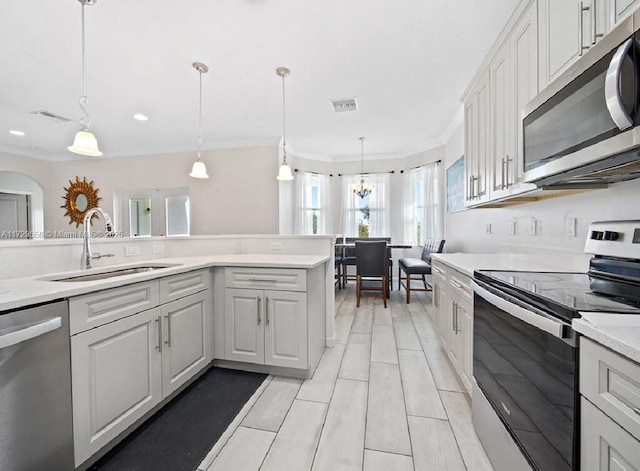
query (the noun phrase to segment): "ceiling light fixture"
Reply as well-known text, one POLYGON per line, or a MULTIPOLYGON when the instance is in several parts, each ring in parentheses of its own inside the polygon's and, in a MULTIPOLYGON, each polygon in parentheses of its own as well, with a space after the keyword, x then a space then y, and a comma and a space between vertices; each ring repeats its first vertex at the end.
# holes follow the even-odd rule
POLYGON ((141 113, 137 113, 133 115, 133 117, 135 120, 145 122, 149 120, 149 119, 145 114, 141 113))
POLYGON ((359 184, 353 184, 353 192, 362 199, 369 195, 373 191, 374 187, 373 183, 365 182, 363 166, 363 149, 365 137, 358 137, 361 142, 361 179, 359 184))
POLYGON ((15 136, 17 136, 21 137, 25 136, 25 132, 18 130, 10 130, 9 133, 15 136))
POLYGON ((290 167, 287 162, 286 157, 286 137, 285 133, 286 129, 285 124, 286 123, 285 116, 285 78, 290 74, 290 70, 285 67, 278 67, 276 70, 276 74, 282 78, 282 92, 283 114, 282 113, 283 121, 283 133, 282 138, 283 160, 278 173, 277 179, 283 181, 290 181, 294 178, 290 167))
POLYGON ((96 137, 90 131, 91 119, 85 107, 88 102, 88 98, 86 95, 85 72, 85 18, 84 9, 86 5, 94 5, 97 0, 79 0, 81 7, 82 60, 82 95, 79 101, 79 104, 85 116, 79 120, 82 129, 76 133, 73 144, 67 147, 69 151, 77 154, 91 156, 103 156, 102 152, 99 150, 96 137))
POLYGON ((208 66, 200 62, 195 62, 191 65, 199 72, 199 127, 198 148, 197 159, 193 164, 191 172, 189 175, 194 178, 205 179, 209 178, 205 163, 201 160, 202 136, 202 74, 208 72, 208 66))

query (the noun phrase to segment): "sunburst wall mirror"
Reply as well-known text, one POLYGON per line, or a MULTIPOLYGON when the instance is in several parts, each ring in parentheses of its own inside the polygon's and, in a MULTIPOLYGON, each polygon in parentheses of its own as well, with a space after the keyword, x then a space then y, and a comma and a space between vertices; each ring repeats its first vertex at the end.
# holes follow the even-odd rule
MULTIPOLYGON (((69 179, 69 187, 63 187, 66 193, 63 197, 66 203, 60 207, 66 210, 64 215, 69 217, 69 224, 75 223, 77 228, 83 221, 86 212, 90 209, 98 206, 98 201, 102 198, 98 197, 98 189, 93 187, 93 179, 88 183, 85 176, 81 182, 77 175, 74 183, 69 179)), ((92 218, 97 217, 95 214, 92 218)))

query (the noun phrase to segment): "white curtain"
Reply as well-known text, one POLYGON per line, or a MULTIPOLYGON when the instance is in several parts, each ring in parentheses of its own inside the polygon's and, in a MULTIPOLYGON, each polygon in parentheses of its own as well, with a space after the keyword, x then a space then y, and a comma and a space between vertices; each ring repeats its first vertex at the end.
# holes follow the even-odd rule
POLYGON ((389 215, 390 199, 390 173, 374 174, 366 176, 373 183, 374 188, 370 196, 370 237, 386 237, 390 236, 390 219, 389 215))
POLYGON ((314 213, 316 217, 316 234, 333 234, 331 205, 330 196, 330 181, 327 175, 314 174, 306 172, 298 172, 296 175, 294 189, 294 233, 299 234, 314 234, 314 213), (314 202, 314 190, 316 195, 314 202))
POLYGON ((404 241, 412 245, 423 244, 425 239, 432 238, 439 239, 443 237, 443 221, 444 217, 441 197, 443 180, 440 174, 442 169, 436 164, 432 164, 405 172, 403 179, 403 185, 404 241))
POLYGON ((354 209, 357 203, 356 198, 359 198, 353 193, 352 186, 360 181, 360 177, 350 176, 342 176, 341 193, 340 222, 340 232, 345 236, 350 237, 354 237, 358 235, 358 225, 356 215, 354 209))

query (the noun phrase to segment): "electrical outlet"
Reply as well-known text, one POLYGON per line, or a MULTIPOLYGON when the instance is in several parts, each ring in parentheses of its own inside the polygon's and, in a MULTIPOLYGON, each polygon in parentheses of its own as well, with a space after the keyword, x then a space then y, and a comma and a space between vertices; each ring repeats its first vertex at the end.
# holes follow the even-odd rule
POLYGON ((567 218, 566 221, 566 234, 568 238, 575 238, 576 236, 576 226, 577 222, 576 218, 567 218))
POLYGON ((485 229, 485 234, 490 235, 491 233, 491 223, 487 223, 485 229))
POLYGON ((135 246, 126 246, 125 249, 125 256, 135 256, 140 255, 140 252, 139 247, 135 246))
POLYGON ((537 219, 532 217, 529 222, 529 235, 532 236, 536 236, 537 234, 538 227, 538 223, 537 219))
POLYGON ((282 250, 282 244, 278 242, 273 242, 272 244, 271 242, 270 248, 271 250, 276 251, 282 250))
POLYGON ((509 222, 509 234, 512 235, 516 235, 516 221, 514 220, 509 222))
POLYGON ((159 254, 164 253, 164 246, 161 244, 153 244, 152 251, 153 254, 159 254))

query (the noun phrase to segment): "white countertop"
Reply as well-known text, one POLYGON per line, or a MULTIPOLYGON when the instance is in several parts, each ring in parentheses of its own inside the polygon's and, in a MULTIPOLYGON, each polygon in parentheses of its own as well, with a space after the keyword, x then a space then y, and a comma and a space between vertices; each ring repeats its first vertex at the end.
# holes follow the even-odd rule
POLYGON ((311 269, 329 260, 329 256, 319 255, 226 254, 204 256, 157 259, 129 264, 106 266, 94 269, 0 280, 0 311, 8 310, 97 291, 149 280, 203 268, 218 266, 226 267, 293 268, 311 269), (152 271, 91 281, 51 281, 56 279, 96 273, 101 273, 136 266, 156 266, 164 264, 172 266, 152 271))
POLYGON ((575 271, 572 264, 557 265, 540 254, 524 254, 502 253, 480 254, 458 253, 444 253, 440 254, 432 254, 432 260, 437 260, 465 274, 472 278, 474 270, 511 270, 534 271, 575 271))
POLYGON ((582 318, 573 320, 573 327, 576 331, 610 349, 615 351, 640 364, 640 315, 628 314, 594 313, 582 313, 582 318))

